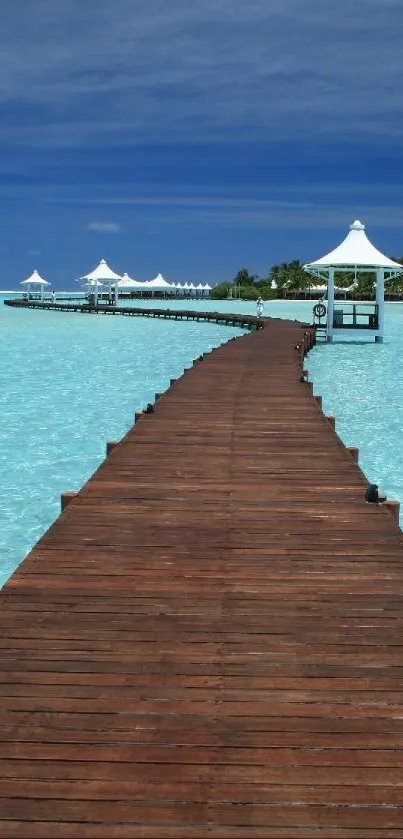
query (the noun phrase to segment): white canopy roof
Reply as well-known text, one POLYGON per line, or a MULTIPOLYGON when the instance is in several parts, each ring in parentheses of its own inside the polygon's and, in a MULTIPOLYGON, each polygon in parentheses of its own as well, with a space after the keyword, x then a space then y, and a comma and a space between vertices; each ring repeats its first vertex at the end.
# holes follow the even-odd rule
POLYGON ((359 220, 355 220, 350 226, 350 231, 338 247, 321 258, 313 262, 303 266, 306 271, 313 271, 332 267, 336 268, 366 268, 370 267, 371 269, 382 268, 403 272, 403 267, 386 256, 374 247, 367 237, 365 231, 365 227, 359 220))
POLYGON ((153 279, 154 280, 149 281, 148 280, 146 284, 148 288, 172 288, 172 285, 168 283, 160 273, 153 279))
POLYGON ((20 283, 21 284, 31 285, 32 284, 46 285, 50 285, 50 283, 42 278, 36 269, 35 269, 31 275, 25 280, 20 283))
POLYGON ((119 289, 130 288, 145 288, 147 284, 143 282, 138 281, 132 278, 125 272, 122 276, 120 280, 118 281, 118 285, 119 289))
POLYGON ((109 267, 104 259, 102 259, 97 267, 93 271, 82 277, 79 279, 86 280, 98 280, 103 281, 120 280, 122 276, 116 273, 109 267))

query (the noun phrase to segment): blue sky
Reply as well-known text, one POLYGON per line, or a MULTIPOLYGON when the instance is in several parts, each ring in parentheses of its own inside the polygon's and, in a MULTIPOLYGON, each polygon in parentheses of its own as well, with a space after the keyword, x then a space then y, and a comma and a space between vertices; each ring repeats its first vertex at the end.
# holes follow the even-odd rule
POLYGON ((76 277, 92 269, 104 257, 114 269, 143 280, 162 272, 169 281, 218 281, 231 278, 242 266, 264 277, 271 264, 295 258, 313 260, 337 245, 356 216, 366 223, 371 240, 381 249, 395 256, 403 254, 402 156, 403 118, 403 51, 401 45, 403 10, 401 0, 221 0, 170 0, 63 0, 20 0, 19 4, 1 1, 0 36, 0 149, 1 207, 0 254, 2 266, 0 288, 13 288, 36 267, 57 288, 72 288, 76 277))

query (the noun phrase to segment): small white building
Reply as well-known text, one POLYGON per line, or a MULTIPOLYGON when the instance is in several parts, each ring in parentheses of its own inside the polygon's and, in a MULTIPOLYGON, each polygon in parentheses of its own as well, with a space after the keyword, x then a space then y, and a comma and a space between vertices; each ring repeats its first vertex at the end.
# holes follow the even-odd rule
POLYGON ((35 269, 31 275, 26 279, 19 284, 27 288, 27 299, 29 300, 31 296, 31 286, 34 286, 34 290, 38 294, 39 292, 42 303, 44 299, 44 290, 45 286, 49 286, 51 284, 49 282, 42 278, 38 271, 35 269))
POLYGON ((375 337, 375 342, 382 343, 384 335, 384 281, 403 273, 403 266, 395 262, 376 249, 369 240, 365 232, 365 226, 357 219, 350 226, 349 233, 339 246, 321 258, 303 266, 306 271, 317 276, 322 282, 327 281, 327 299, 326 340, 330 343, 335 339, 348 336, 354 338, 375 337), (355 277, 360 273, 366 272, 376 274, 376 303, 350 303, 343 301, 342 305, 334 306, 335 276, 339 272, 353 272, 355 277))
POLYGON ((109 285, 109 295, 112 296, 112 284, 115 292, 115 305, 118 301, 118 283, 121 279, 121 275, 116 273, 109 267, 103 258, 95 269, 84 276, 80 277, 86 284, 94 282, 93 290, 94 296, 94 302, 96 306, 98 302, 98 282, 102 285, 109 285))

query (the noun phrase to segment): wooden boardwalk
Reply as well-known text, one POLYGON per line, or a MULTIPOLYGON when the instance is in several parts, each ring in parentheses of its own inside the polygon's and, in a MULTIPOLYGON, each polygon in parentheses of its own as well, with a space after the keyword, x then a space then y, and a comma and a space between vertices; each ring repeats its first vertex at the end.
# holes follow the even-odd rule
POLYGON ((0 836, 24 839, 171 837, 310 839, 403 837, 403 559, 401 531, 386 507, 364 504, 365 479, 300 377, 300 325, 272 320, 266 328, 229 342, 198 362, 157 401, 154 414, 144 416, 113 451, 21 565, 0 594, 1 659, 0 724, 0 836))
POLYGON ((16 308, 48 310, 74 314, 78 313, 90 315, 99 314, 114 316, 144 317, 177 320, 206 321, 224 325, 252 330, 264 326, 264 319, 256 316, 242 313, 229 313, 209 311, 204 312, 196 309, 183 309, 157 308, 134 306, 114 306, 101 303, 96 306, 81 302, 75 303, 56 302, 52 303, 37 301, 29 301, 18 299, 4 300, 4 305, 16 308))

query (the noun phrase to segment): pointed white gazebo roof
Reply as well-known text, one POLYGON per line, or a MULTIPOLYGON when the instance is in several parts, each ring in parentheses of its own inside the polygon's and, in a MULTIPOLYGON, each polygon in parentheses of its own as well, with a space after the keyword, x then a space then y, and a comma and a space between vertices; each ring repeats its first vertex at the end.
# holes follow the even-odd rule
POLYGON ((104 259, 102 259, 96 268, 91 272, 79 278, 82 280, 98 280, 102 282, 108 281, 107 282, 119 280, 121 279, 121 275, 113 271, 108 265, 104 259))
POLYGON ((349 232, 339 246, 318 260, 303 266, 306 271, 317 273, 324 269, 333 268, 341 270, 346 269, 374 270, 381 268, 394 273, 403 273, 403 266, 393 261, 378 250, 369 240, 365 232, 365 227, 360 220, 355 220, 350 226, 349 232))
POLYGON ((168 283, 164 278, 160 272, 155 278, 150 281, 147 282, 147 286, 150 288, 172 288, 171 284, 168 283))
POLYGON ((19 284, 27 285, 38 284, 43 286, 46 285, 50 285, 50 283, 42 278, 37 270, 35 269, 31 275, 26 279, 19 284))

